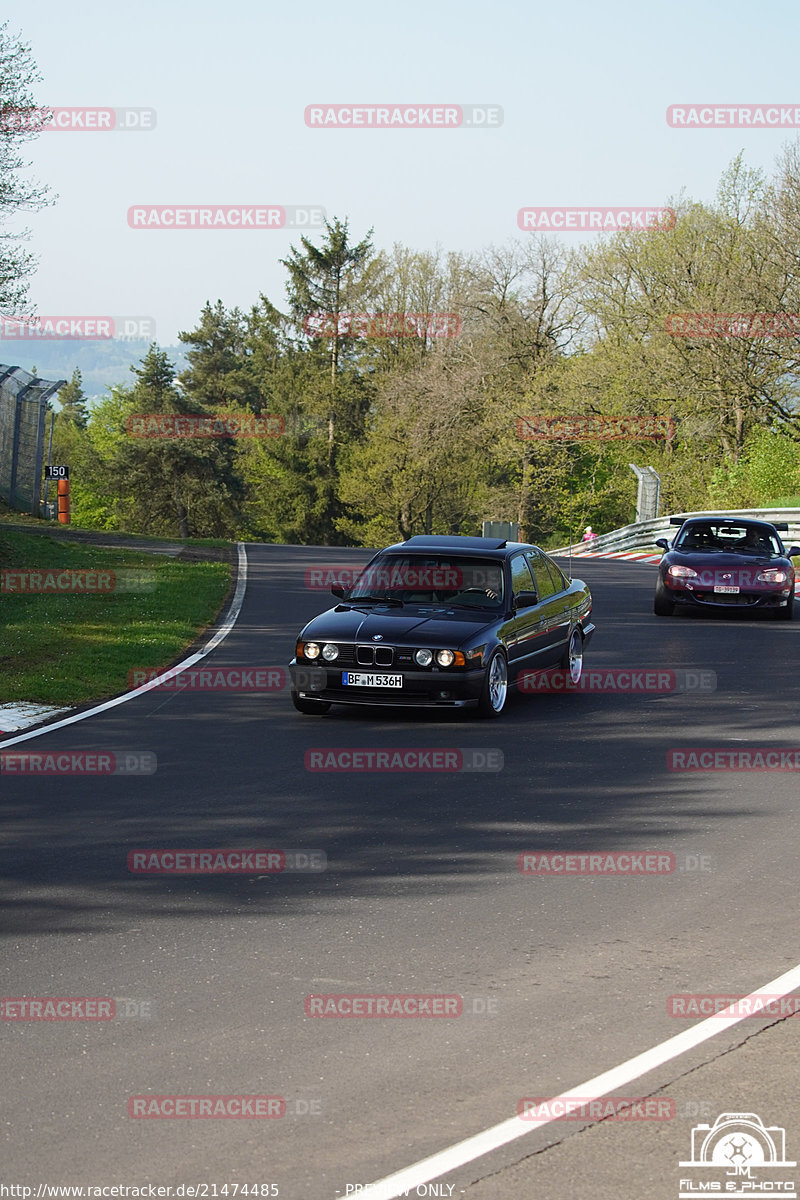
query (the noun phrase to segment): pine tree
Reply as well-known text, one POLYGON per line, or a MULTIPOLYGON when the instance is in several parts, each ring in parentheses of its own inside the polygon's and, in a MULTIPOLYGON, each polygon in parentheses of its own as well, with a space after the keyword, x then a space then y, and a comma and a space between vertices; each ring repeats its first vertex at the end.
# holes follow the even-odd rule
POLYGON ((81 429, 86 429, 88 418, 85 393, 82 388, 82 377, 80 369, 76 367, 69 382, 58 392, 58 398, 61 408, 58 418, 61 422, 69 422, 81 429))
POLYGON ((327 340, 330 378, 328 425, 328 467, 333 469, 337 414, 337 386, 340 361, 351 344, 340 335, 340 319, 343 314, 356 308, 363 300, 368 269, 373 256, 371 229, 363 240, 356 245, 350 245, 348 223, 335 217, 333 223, 325 221, 327 241, 320 247, 314 246, 306 237, 301 237, 303 253, 292 247, 289 258, 280 260, 288 269, 290 278, 287 290, 292 314, 299 325, 314 314, 324 314, 330 328, 330 335, 317 344, 327 340))
MULTIPOLYGON (((129 525, 143 532, 170 533, 185 538, 196 536, 233 536, 237 531, 243 495, 242 481, 235 467, 235 445, 233 439, 202 436, 139 437, 130 435, 117 450, 113 466, 124 482, 124 489, 132 498, 127 516, 129 525)), ((176 388, 174 366, 154 342, 139 368, 131 368, 137 379, 129 394, 135 415, 157 416, 166 414, 208 416, 204 411, 176 388)))
POLYGON ((181 387, 193 401, 213 409, 244 408, 260 414, 262 407, 261 396, 250 380, 247 370, 247 320, 237 307, 227 312, 219 299, 214 306, 206 302, 196 329, 178 334, 180 341, 191 347, 186 353, 190 366, 178 377, 181 387))

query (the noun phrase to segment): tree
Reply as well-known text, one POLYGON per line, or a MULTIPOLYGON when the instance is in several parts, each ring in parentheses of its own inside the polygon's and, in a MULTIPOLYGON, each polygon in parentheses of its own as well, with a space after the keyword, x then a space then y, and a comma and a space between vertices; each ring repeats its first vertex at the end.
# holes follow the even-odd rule
MULTIPOLYGON (((0 26, 0 225, 21 211, 33 212, 47 204, 48 188, 20 176, 23 169, 30 165, 21 157, 20 146, 38 133, 50 118, 51 112, 37 107, 31 89, 41 78, 31 56, 29 46, 10 34, 7 22, 0 26)), ((28 237, 28 230, 17 233, 0 232, 0 309, 11 315, 22 315, 28 292, 28 280, 35 268, 35 259, 19 245, 28 237)))
POLYGON ((677 410, 691 422, 701 421, 711 454, 738 458, 749 430, 776 417, 786 419, 796 393, 796 339, 771 339, 758 332, 745 336, 697 336, 677 334, 683 314, 769 313, 784 310, 789 274, 777 255, 771 255, 764 217, 764 185, 757 172, 747 172, 737 158, 722 178, 715 207, 680 200, 674 203, 677 214, 676 228, 620 234, 586 254, 582 266, 583 302, 594 323, 596 350, 627 358, 630 373, 651 375, 657 395, 674 397, 677 410))
POLYGON ((217 410, 233 407, 246 408, 257 413, 261 412, 261 397, 248 375, 247 368, 248 349, 246 343, 248 328, 247 320, 237 307, 227 312, 219 299, 213 309, 209 301, 204 305, 198 327, 190 332, 179 332, 178 339, 192 348, 186 353, 190 366, 178 377, 181 387, 193 402, 217 410))
POLYGON ((82 377, 80 369, 76 367, 69 382, 58 392, 58 399, 61 405, 61 410, 57 416, 57 421, 72 423, 80 429, 86 429, 88 417, 86 406, 86 397, 82 387, 82 377))
MULTIPOLYGON (((177 535, 184 538, 195 536, 235 536, 244 492, 241 479, 235 468, 235 447, 232 438, 194 437, 138 437, 129 435, 118 446, 111 464, 112 471, 118 474, 130 496, 125 515, 127 525, 143 532, 177 535)), ((175 367, 154 342, 139 368, 131 368, 137 379, 128 396, 133 412, 144 415, 208 415, 190 402, 175 386, 175 367)))
POLYGON ((405 316, 405 331, 392 334, 392 324, 386 326, 386 336, 374 337, 363 349, 360 359, 362 368, 383 373, 399 367, 405 370, 420 366, 431 351, 447 339, 460 336, 469 284, 467 257, 459 252, 443 255, 439 247, 433 252, 415 251, 396 242, 390 253, 380 251, 373 265, 373 298, 377 309, 381 314, 405 316), (436 314, 435 322, 428 324, 424 314, 436 314), (415 327, 419 330, 416 335, 408 335, 415 327), (414 314, 422 314, 422 319, 416 321, 414 314))
POLYGON ((290 273, 287 289, 292 315, 300 326, 313 314, 324 314, 331 333, 323 339, 315 340, 318 345, 327 342, 330 379, 328 426, 328 467, 332 472, 334 464, 337 414, 337 388, 340 360, 352 350, 353 343, 343 333, 340 327, 342 314, 356 311, 370 296, 369 282, 376 272, 369 270, 373 255, 370 230, 365 238, 356 245, 350 245, 348 223, 335 218, 332 224, 326 220, 326 241, 319 248, 302 236, 303 253, 292 247, 288 258, 280 260, 290 273))
POLYGON ((341 496, 351 512, 338 520, 339 528, 360 544, 373 545, 423 533, 473 534, 479 531, 481 513, 487 501, 487 482, 492 457, 490 441, 485 435, 485 395, 479 385, 479 366, 464 362, 450 348, 437 347, 417 369, 395 371, 382 381, 379 397, 372 411, 366 442, 348 447, 341 483, 341 496))

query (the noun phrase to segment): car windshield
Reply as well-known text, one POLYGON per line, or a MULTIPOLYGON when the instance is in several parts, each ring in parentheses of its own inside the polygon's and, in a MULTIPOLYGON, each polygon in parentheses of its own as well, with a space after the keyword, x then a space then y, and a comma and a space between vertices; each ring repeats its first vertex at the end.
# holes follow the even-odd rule
POLYGON ((765 525, 693 522, 684 526, 675 542, 674 549, 684 552, 719 553, 730 552, 746 555, 755 555, 773 557, 782 555, 782 547, 777 536, 765 525))
POLYGON ((503 566, 502 561, 440 554, 428 555, 384 554, 372 561, 347 594, 347 600, 354 603, 379 598, 413 603, 482 608, 501 610, 504 606, 503 566))

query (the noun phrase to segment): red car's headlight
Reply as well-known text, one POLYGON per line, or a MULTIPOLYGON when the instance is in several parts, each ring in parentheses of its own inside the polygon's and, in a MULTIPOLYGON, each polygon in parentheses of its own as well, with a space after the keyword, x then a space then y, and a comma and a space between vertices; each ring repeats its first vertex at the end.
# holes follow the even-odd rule
POLYGON ((671 565, 668 569, 667 574, 674 578, 682 578, 697 577, 698 573, 692 568, 681 565, 671 565))
POLYGON ((788 577, 786 570, 776 569, 768 569, 760 572, 756 577, 759 582, 774 583, 783 583, 787 581, 788 577))

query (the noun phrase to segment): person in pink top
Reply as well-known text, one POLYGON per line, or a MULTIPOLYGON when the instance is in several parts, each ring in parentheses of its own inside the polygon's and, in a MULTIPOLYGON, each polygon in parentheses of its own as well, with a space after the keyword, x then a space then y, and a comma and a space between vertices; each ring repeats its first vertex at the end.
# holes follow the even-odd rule
POLYGON ((586 526, 582 539, 583 542, 589 542, 593 540, 598 536, 594 533, 591 526, 586 526))

